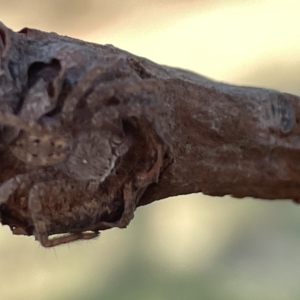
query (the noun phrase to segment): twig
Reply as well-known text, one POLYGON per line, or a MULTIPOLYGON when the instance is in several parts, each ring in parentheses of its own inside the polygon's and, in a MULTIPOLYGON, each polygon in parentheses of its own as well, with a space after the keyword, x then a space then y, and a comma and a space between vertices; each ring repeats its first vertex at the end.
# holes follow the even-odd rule
POLYGON ((0 28, 0 52, 1 56, 0 83, 0 121, 2 125, 0 202, 3 224, 8 224, 15 234, 33 234, 45 246, 53 246, 79 239, 95 238, 98 231, 116 226, 125 227, 130 221, 137 206, 144 205, 170 196, 201 192, 210 195, 232 195, 236 197, 248 196, 265 199, 292 199, 299 202, 300 154, 299 124, 300 114, 299 97, 270 90, 246 87, 238 87, 212 81, 191 72, 159 65, 109 45, 98 45, 54 34, 26 28, 17 33, 10 30, 2 24, 0 28), (49 240, 48 236, 55 233, 70 233, 57 240, 49 240), (95 231, 88 236, 85 230, 95 231))

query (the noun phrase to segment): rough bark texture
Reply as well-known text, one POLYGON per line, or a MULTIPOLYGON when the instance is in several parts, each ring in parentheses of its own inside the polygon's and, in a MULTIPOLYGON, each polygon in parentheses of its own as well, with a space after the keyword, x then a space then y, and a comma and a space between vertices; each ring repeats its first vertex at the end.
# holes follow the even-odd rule
POLYGON ((45 246, 53 246, 79 239, 88 239, 97 236, 98 231, 114 227, 125 227, 130 221, 137 206, 144 205, 170 196, 201 192, 210 195, 232 195, 236 197, 248 196, 265 199, 292 199, 297 202, 300 189, 300 138, 300 112, 299 97, 270 90, 246 87, 238 87, 216 82, 190 72, 159 65, 116 48, 110 45, 98 45, 26 28, 16 34, 1 24, 0 33, 0 52, 1 58, 0 81, 0 122, 3 126, 1 133, 1 165, 0 188, 1 222, 10 226, 14 234, 32 234, 45 246), (57 233, 68 233, 60 238, 48 239, 48 235, 57 233))

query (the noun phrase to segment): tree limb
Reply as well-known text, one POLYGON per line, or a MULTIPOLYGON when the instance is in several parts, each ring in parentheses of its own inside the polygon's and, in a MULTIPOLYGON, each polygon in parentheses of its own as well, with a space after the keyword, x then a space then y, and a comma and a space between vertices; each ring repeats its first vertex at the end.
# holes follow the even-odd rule
POLYGON ((87 229, 95 232, 115 226, 124 228, 130 221, 137 206, 143 205, 171 196, 202 192, 209 195, 244 197, 248 196, 265 199, 292 199, 299 202, 300 154, 299 124, 300 114, 299 97, 270 90, 247 87, 239 87, 213 81, 191 72, 159 65, 109 45, 98 45, 54 34, 26 28, 17 33, 10 30, 2 24, 0 30, 1 71, 0 76, 0 122, 3 126, 1 146, 1 176, 0 199, 3 224, 8 224, 15 234, 34 234, 45 247, 80 239, 94 238, 95 234, 85 235, 87 229), (109 172, 103 173, 97 181, 93 170, 80 167, 72 161, 78 147, 92 142, 84 139, 92 129, 101 135, 101 140, 91 144, 98 152, 107 147, 109 153, 94 161, 94 169, 101 159, 100 168, 113 159, 109 172), (38 154, 46 155, 49 143, 46 138, 62 141, 69 152, 62 153, 63 159, 50 157, 46 162, 43 155, 34 165, 28 155, 33 153, 29 138, 35 134, 39 136, 44 144, 38 154), (57 180, 78 187, 76 191, 64 190, 56 195, 57 180), (49 242, 48 235, 57 233, 71 233, 56 242, 49 242), (70 221, 65 221, 69 212, 73 212, 70 221), (20 146, 20 141, 26 144, 26 150, 20 146), (91 191, 90 186, 96 181, 97 185, 91 191), (34 195, 37 188, 44 193, 34 195), (80 135, 82 127, 87 134, 80 135), (54 182, 53 189, 46 190, 54 182), (56 196, 50 199, 48 193, 56 196))

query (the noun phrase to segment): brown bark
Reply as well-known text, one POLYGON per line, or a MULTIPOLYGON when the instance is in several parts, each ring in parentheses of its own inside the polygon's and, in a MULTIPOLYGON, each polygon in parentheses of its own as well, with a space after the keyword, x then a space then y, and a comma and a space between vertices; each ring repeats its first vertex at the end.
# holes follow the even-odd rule
MULTIPOLYGON (((122 228, 127 225, 135 208, 170 196, 201 192, 208 195, 232 195, 236 197, 253 197, 265 199, 292 199, 297 202, 300 189, 300 156, 298 152, 300 147, 299 128, 300 112, 299 97, 270 90, 247 87, 239 87, 213 81, 191 72, 159 65, 116 48, 110 45, 102 46, 32 29, 24 29, 18 33, 12 32, 3 25, 0 30, 1 76, 0 86, 1 108, 1 121, 3 125, 17 124, 17 120, 7 116, 8 112, 19 117, 32 119, 34 115, 42 115, 38 110, 26 115, 23 109, 25 95, 36 93, 32 87, 40 77, 48 84, 47 95, 56 95, 55 110, 61 121, 68 112, 73 109, 77 126, 83 126, 85 121, 82 115, 87 114, 88 118, 101 118, 100 124, 115 117, 123 122, 122 132, 127 149, 120 156, 116 164, 117 171, 106 178, 95 195, 107 201, 100 200, 103 209, 107 209, 104 214, 97 215, 97 222, 92 224, 90 220, 77 228, 65 225, 53 225, 57 211, 46 204, 41 211, 48 216, 46 233, 76 232, 77 236, 58 242, 62 243, 81 238, 91 238, 80 233, 86 230, 108 229, 112 223, 122 228), (82 100, 78 106, 63 108, 65 99, 73 90, 90 100, 82 100), (66 87, 63 83, 58 97, 59 78, 70 84, 66 87), (103 71, 104 76, 100 81, 92 74, 103 71), (122 96, 126 98, 120 106, 122 96), (87 105, 93 112, 85 109, 87 105)), ((66 180, 73 176, 68 162, 61 167, 31 166, 26 161, 25 155, 14 150, 16 146, 13 141, 16 135, 6 128, 3 132, 1 171, 2 191, 5 182, 16 176, 30 173, 24 182, 33 182, 38 178, 35 172, 45 171, 42 177, 52 176, 66 180)), ((16 190, 14 197, 8 193, 7 199, 2 198, 2 223, 10 225, 15 234, 32 234, 37 231, 37 220, 28 211, 28 201, 26 191, 14 183, 16 190)), ((84 198, 78 199, 70 192, 66 197, 69 206, 82 206, 86 204, 84 198)), ((44 237, 35 235, 45 246, 53 246, 44 237)), ((104 132, 115 132, 115 125, 104 132)), ((77 175, 78 187, 83 183, 77 175)), ((23 124, 22 130, 30 130, 23 124)))
POLYGON ((239 87, 211 81, 188 74, 180 70, 172 70, 170 79, 164 81, 165 91, 173 101, 172 106, 175 115, 174 124, 171 133, 174 158, 173 164, 161 175, 158 184, 148 189, 139 203, 148 203, 154 200, 176 195, 203 192, 204 194, 217 196, 232 195, 239 198, 248 196, 265 199, 289 199, 298 200, 299 190, 300 162, 299 149, 300 145, 299 134, 300 107, 299 97, 292 95, 269 90, 247 87, 239 87))

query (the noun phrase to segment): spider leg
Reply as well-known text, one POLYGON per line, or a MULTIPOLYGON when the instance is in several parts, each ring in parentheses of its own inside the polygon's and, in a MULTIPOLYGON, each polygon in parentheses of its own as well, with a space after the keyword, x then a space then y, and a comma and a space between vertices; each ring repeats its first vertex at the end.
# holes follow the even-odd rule
POLYGON ((20 112, 18 116, 4 109, 0 110, 0 124, 12 127, 18 130, 21 130, 37 134, 42 131, 42 127, 36 123, 38 119, 50 111, 55 107, 57 99, 62 87, 64 70, 62 70, 59 75, 49 82, 45 82, 43 78, 37 81, 34 86, 30 88, 27 94, 20 112))
MULTIPOLYGON (((117 222, 113 223, 104 223, 109 226, 114 227, 125 228, 130 222, 134 216, 134 212, 136 208, 136 204, 134 200, 137 196, 133 194, 132 182, 128 184, 125 184, 123 192, 124 208, 123 213, 121 217, 117 222)), ((145 187, 152 183, 157 182, 163 162, 162 155, 162 146, 157 146, 156 161, 150 170, 137 174, 135 186, 140 189, 145 187)))
POLYGON ((148 80, 123 81, 97 88, 94 92, 87 96, 86 100, 89 107, 91 111, 99 111, 104 108, 106 110, 111 109, 115 111, 116 109, 116 104, 121 110, 121 115, 123 110, 123 115, 126 111, 126 116, 139 116, 143 113, 143 108, 150 109, 153 105, 155 108, 157 102, 155 98, 160 87, 160 83, 155 79, 146 79, 148 80), (125 100, 123 104, 121 100, 125 98, 130 100, 126 102, 125 100))
POLYGON ((28 122, 31 121, 35 121, 39 120, 42 116, 46 114, 55 108, 56 102, 61 90, 64 77, 64 70, 62 70, 59 75, 49 82, 47 82, 42 78, 37 81, 33 87, 29 89, 28 94, 27 94, 20 112, 18 115, 21 119, 28 122))
POLYGON ((25 174, 21 174, 23 175, 18 175, 8 180, 1 184, 0 189, 0 205, 8 201, 11 196, 17 191, 26 189, 31 183, 32 182, 30 178, 25 174))
POLYGON ((97 128, 101 127, 104 124, 115 124, 120 127, 121 121, 128 120, 132 120, 136 118, 151 124, 160 137, 165 141, 168 137, 162 128, 164 128, 165 112, 164 106, 161 103, 160 95, 161 83, 154 79, 145 79, 147 80, 127 81, 119 82, 99 88, 85 98, 90 111, 93 113, 92 122, 93 126, 97 128))
POLYGON ((129 76, 129 72, 121 69, 122 64, 125 66, 125 62, 124 58, 119 58, 110 65, 108 66, 95 66, 84 75, 78 82, 69 95, 65 100, 64 105, 62 109, 62 120, 68 123, 72 122, 73 118, 73 114, 76 107, 78 103, 82 98, 94 93, 98 94, 97 87, 107 81, 106 77, 110 78, 109 74, 114 73, 117 71, 121 72, 123 77, 129 76))
POLYGON ((65 100, 64 107, 63 105, 62 112, 62 120, 65 122, 72 122, 73 118, 73 113, 77 105, 80 100, 91 88, 92 84, 96 81, 99 76, 99 75, 103 73, 103 68, 98 66, 96 66, 85 75, 73 89, 70 93, 65 100))
POLYGON ((99 229, 102 229, 103 225, 107 228, 112 228, 116 227, 121 228, 126 228, 127 226, 133 218, 134 217, 134 213, 136 206, 133 200, 134 194, 133 196, 132 185, 130 182, 129 184, 125 184, 123 192, 124 208, 121 218, 117 221, 115 222, 103 222, 99 223, 99 229))
POLYGON ((8 126, 21 130, 28 131, 31 129, 32 125, 28 124, 17 116, 13 114, 1 111, 0 112, 0 124, 8 126))
POLYGON ((160 145, 157 145, 156 160, 151 169, 140 173, 136 175, 136 179, 135 184, 138 188, 142 188, 148 186, 149 184, 158 182, 158 179, 160 174, 160 170, 163 165, 162 148, 160 145))

